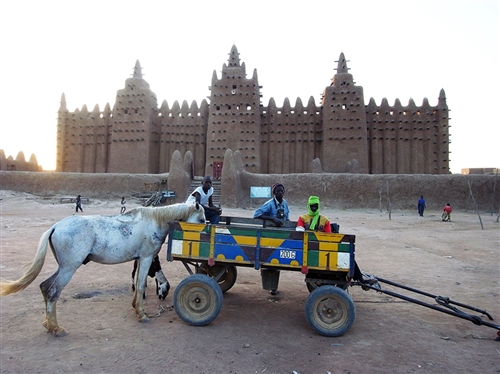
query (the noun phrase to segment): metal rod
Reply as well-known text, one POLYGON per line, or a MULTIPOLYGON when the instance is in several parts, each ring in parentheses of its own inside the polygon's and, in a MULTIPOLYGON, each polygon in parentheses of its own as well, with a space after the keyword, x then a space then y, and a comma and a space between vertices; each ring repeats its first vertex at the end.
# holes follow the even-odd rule
POLYGON ((432 294, 419 290, 406 286, 390 281, 382 278, 376 277, 378 281, 389 284, 393 286, 408 290, 422 295, 430 297, 436 300, 439 298, 439 300, 446 302, 446 303, 456 305, 482 314, 487 316, 490 320, 494 320, 491 316, 487 311, 476 308, 468 305, 453 301, 447 297, 432 294))
MULTIPOLYGON (((457 312, 437 306, 429 304, 419 300, 403 295, 390 291, 376 288, 366 284, 364 286, 379 292, 398 298, 432 309, 438 311, 470 321, 476 325, 482 325, 486 326, 500 330, 500 325, 494 324, 487 321, 482 320, 480 316, 475 316, 462 312, 457 312)), ((379 280, 381 278, 376 278, 379 280)))

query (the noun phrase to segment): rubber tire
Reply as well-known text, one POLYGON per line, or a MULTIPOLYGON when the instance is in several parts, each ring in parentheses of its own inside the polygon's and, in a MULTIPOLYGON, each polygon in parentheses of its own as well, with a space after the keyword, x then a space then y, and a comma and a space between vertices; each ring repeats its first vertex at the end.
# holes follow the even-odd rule
POLYGON ((315 331, 321 335, 331 337, 337 337, 342 335, 348 331, 354 322, 356 316, 356 312, 354 304, 348 293, 339 287, 328 285, 324 285, 313 290, 307 298, 305 306, 305 311, 306 319, 309 324, 315 331))
POLYGON ((182 280, 176 288, 173 297, 174 309, 179 317, 185 322, 194 326, 203 326, 208 324, 214 320, 218 315, 222 307, 223 299, 223 294, 221 288, 214 279, 206 275, 198 274, 193 274, 182 280))
MULTIPOLYGON (((227 292, 227 291, 233 287, 236 281, 237 277, 237 269, 235 265, 230 265, 227 269, 225 273, 219 278, 218 283, 223 293, 227 292)), ((196 268, 196 273, 199 274, 209 275, 211 277, 215 277, 225 265, 217 265, 209 266, 205 262, 203 264, 196 268)))

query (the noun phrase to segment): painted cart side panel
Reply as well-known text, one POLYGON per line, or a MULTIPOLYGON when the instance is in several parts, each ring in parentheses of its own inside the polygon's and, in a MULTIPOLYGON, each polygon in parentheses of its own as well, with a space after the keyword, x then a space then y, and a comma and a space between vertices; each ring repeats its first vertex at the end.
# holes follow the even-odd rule
POLYGON ((350 269, 354 259, 354 235, 330 234, 311 232, 300 232, 282 229, 194 224, 182 222, 172 222, 170 228, 167 253, 167 261, 180 260, 188 260, 227 263, 238 265, 253 266, 257 269, 261 267, 278 267, 293 270, 300 270, 306 273, 310 270, 333 271, 351 273, 350 269))

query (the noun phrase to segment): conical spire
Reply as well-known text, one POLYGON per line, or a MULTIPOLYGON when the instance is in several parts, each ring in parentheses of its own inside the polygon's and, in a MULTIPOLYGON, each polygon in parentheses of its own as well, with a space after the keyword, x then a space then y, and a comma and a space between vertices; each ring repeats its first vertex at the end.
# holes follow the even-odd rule
POLYGON ((38 165, 38 162, 35 154, 33 152, 30 157, 29 162, 34 164, 38 165))
POLYGON ((343 52, 342 51, 339 57, 337 70, 337 74, 342 73, 348 73, 349 68, 347 66, 347 60, 346 60, 343 52))
POLYGON ((439 96, 439 100, 446 100, 446 97, 444 89, 441 89, 440 92, 439 96))
POLYGON ((25 159, 24 153, 21 151, 20 151, 17 156, 16 159, 16 161, 21 162, 26 162, 25 159))
POLYGON ((446 95, 444 89, 441 89, 440 92, 438 100, 438 107, 443 108, 447 108, 446 97, 446 95))
POLYGON ((139 60, 137 60, 135 65, 134 70, 133 77, 136 78, 142 78, 142 69, 139 60))
POLYGON ((60 104, 59 112, 60 111, 67 111, 66 104, 66 100, 65 95, 66 94, 62 93, 60 104))
POLYGON ((234 45, 233 45, 229 54, 228 65, 230 67, 236 67, 240 66, 240 62, 239 53, 236 46, 234 45))

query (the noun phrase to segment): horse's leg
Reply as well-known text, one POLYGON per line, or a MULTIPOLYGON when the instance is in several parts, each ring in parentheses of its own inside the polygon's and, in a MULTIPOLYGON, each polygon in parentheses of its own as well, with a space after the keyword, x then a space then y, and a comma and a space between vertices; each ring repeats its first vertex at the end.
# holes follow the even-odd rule
MULTIPOLYGON (((135 274, 137 270, 138 262, 137 260, 134 260, 134 267, 132 273, 132 290, 135 291, 135 274)), ((143 295, 144 300, 146 297, 145 292, 143 295)))
POLYGON ((135 309, 137 315, 140 322, 147 322, 150 320, 144 310, 143 301, 143 295, 145 291, 148 273, 152 261, 152 257, 148 257, 146 258, 140 258, 138 261, 138 274, 136 280, 136 287, 135 291, 132 305, 135 309))
POLYGON ((76 269, 72 270, 65 269, 62 273, 59 267, 54 274, 40 284, 40 288, 46 305, 46 318, 43 324, 46 329, 57 337, 59 337, 67 335, 67 331, 57 323, 56 304, 62 290, 69 282, 73 275, 76 269))
POLYGON ((134 260, 134 262, 132 274, 132 290, 135 291, 135 275, 137 268, 137 260, 134 260))

